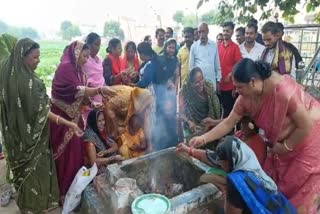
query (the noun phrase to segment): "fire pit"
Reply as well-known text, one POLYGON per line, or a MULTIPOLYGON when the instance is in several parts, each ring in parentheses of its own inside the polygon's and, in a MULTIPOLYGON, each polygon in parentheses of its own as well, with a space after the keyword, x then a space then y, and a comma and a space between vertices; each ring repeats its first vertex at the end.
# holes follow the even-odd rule
MULTIPOLYGON (((192 158, 176 153, 174 148, 170 148, 165 150, 147 155, 139 158, 125 161, 121 164, 115 164, 108 166, 106 174, 101 175, 97 177, 93 186, 89 186, 85 191, 83 201, 82 213, 108 213, 131 213, 130 208, 131 204, 136 197, 149 193, 156 193, 164 195, 170 199, 172 204, 172 213, 197 213, 198 210, 207 210, 217 202, 221 196, 221 192, 212 184, 200 184, 200 176, 207 171, 208 166, 192 158)), ((211 207, 210 213, 218 213, 213 211, 211 207)), ((206 214, 202 211, 198 213, 206 214)))

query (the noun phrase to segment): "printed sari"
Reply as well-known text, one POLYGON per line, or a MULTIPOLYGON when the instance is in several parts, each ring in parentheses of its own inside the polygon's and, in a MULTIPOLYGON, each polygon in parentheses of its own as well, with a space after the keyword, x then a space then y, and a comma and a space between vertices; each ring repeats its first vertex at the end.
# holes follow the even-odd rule
POLYGON ((295 147, 293 151, 283 155, 269 153, 264 165, 264 169, 273 179, 277 184, 281 192, 297 207, 304 205, 308 213, 312 213, 316 212, 317 206, 317 201, 320 191, 320 146, 318 136, 320 129, 320 104, 298 84, 289 76, 285 74, 284 80, 275 87, 274 91, 264 98, 262 102, 259 106, 252 100, 240 96, 236 102, 234 110, 237 114, 242 115, 249 112, 255 123, 265 131, 265 135, 272 145, 288 138, 295 129, 294 124, 290 116, 294 114, 299 107, 305 108, 314 122, 312 128, 302 142, 295 147))
MULTIPOLYGON (((76 65, 84 44, 83 42, 76 41, 71 44, 65 54, 61 63, 58 67, 53 80, 52 87, 52 100, 51 111, 67 120, 77 123, 79 127, 83 127, 83 122, 80 111, 84 96, 84 87, 80 87, 85 85, 85 77, 81 69, 76 65)), ((75 135, 71 129, 65 126, 58 126, 55 122, 51 122, 50 126, 51 132, 51 143, 53 148, 54 156, 56 163, 59 185, 61 195, 64 196, 67 192, 77 172, 82 166, 84 161, 83 158, 83 146, 80 138, 75 135)))
POLYGON ((49 123, 48 119, 49 109, 49 98, 46 93, 46 89, 42 80, 38 78, 34 71, 23 63, 24 54, 28 52, 35 42, 29 39, 19 40, 11 51, 10 57, 3 60, 0 66, 0 123, 1 131, 3 135, 3 141, 7 154, 7 161, 13 176, 12 180, 17 193, 16 201, 21 213, 41 213, 47 210, 58 207, 58 201, 59 193, 55 166, 49 142, 49 123))
MULTIPOLYGON (((221 119, 221 115, 219 98, 214 91, 213 86, 211 82, 205 80, 204 85, 204 89, 206 93, 207 97, 201 97, 198 93, 193 85, 189 79, 186 85, 184 85, 181 94, 183 98, 183 103, 182 104, 184 113, 188 120, 191 120, 198 127, 196 132, 186 137, 189 139, 194 136, 202 134, 206 132, 205 127, 202 123, 202 120, 208 117, 215 119, 221 119)), ((190 127, 186 127, 186 133, 191 133, 190 127)))

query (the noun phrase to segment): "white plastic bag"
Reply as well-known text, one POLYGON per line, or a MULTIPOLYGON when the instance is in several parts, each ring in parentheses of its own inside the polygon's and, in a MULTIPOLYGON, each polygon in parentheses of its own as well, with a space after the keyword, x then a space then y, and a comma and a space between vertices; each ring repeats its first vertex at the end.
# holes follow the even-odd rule
POLYGON ((67 214, 71 212, 79 205, 81 198, 81 194, 86 187, 93 179, 96 175, 98 170, 96 163, 91 168, 87 169, 87 168, 83 166, 77 173, 66 195, 64 203, 63 208, 62 214, 67 214))

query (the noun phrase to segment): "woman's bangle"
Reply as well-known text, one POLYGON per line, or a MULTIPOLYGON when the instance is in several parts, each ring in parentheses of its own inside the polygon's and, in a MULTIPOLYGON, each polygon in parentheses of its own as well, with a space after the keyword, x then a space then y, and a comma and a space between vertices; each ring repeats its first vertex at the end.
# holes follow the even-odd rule
POLYGON ((60 117, 59 114, 56 118, 56 121, 55 121, 57 125, 60 125, 60 119, 59 121, 60 117))
POLYGON ((188 152, 189 156, 192 156, 193 158, 193 148, 189 148, 188 152))
POLYGON ((283 144, 286 149, 287 150, 291 152, 292 150, 293 152, 293 148, 288 147, 287 143, 285 142, 287 142, 286 139, 283 143, 283 144))

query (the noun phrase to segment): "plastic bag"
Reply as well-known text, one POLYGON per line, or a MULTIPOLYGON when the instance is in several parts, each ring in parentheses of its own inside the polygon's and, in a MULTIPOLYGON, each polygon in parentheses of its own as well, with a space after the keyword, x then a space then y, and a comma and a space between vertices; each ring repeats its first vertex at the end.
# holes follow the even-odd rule
POLYGON ((80 203, 81 198, 81 194, 86 187, 93 179, 96 175, 98 170, 96 163, 91 168, 87 169, 87 168, 83 166, 77 173, 66 195, 64 203, 63 208, 62 214, 67 214, 73 211, 80 203))

